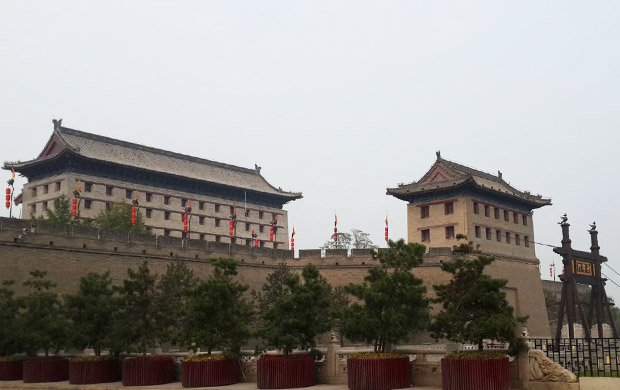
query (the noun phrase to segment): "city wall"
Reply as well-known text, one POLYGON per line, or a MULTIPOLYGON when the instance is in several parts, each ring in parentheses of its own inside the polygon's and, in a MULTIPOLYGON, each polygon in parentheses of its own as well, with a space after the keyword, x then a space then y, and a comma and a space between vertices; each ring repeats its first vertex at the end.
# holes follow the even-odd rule
MULTIPOLYGON (((348 255, 346 250, 326 250, 323 256, 320 249, 300 250, 297 259, 292 251, 250 247, 197 240, 188 240, 150 235, 132 235, 97 231, 92 228, 75 228, 51 225, 23 220, 0 218, 0 280, 14 280, 16 293, 21 296, 29 291, 21 285, 32 270, 39 269, 47 272, 50 279, 57 284, 57 290, 63 294, 77 291, 80 277, 90 272, 101 272, 110 271, 114 283, 120 284, 126 276, 128 268, 135 268, 146 259, 153 273, 163 274, 169 261, 183 260, 200 278, 207 278, 212 272, 211 259, 219 257, 234 257, 239 263, 238 281, 249 285, 251 289, 259 290, 269 273, 283 263, 298 272, 307 264, 314 264, 333 287, 362 281, 369 269, 379 263, 371 257, 369 250, 354 250, 348 255)), ((490 276, 507 279, 509 284, 505 290, 509 302, 515 309, 515 315, 529 315, 527 326, 531 337, 550 337, 550 332, 540 276, 537 262, 498 256, 488 270, 490 276)), ((432 285, 447 282, 450 276, 440 269, 440 264, 453 258, 450 248, 432 248, 425 257, 423 266, 414 269, 414 274, 423 279, 430 296, 434 296, 432 285)))

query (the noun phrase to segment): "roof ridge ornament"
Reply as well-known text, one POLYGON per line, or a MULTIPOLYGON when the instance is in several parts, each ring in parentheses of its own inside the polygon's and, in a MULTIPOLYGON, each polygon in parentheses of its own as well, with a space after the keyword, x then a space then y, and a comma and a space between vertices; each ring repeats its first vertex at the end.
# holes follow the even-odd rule
POLYGON ((255 165, 255 169, 258 174, 260 174, 261 170, 261 167, 256 164, 255 165))
POLYGON ((504 180, 502 178, 502 172, 498 170, 498 177, 500 180, 504 180))
POLYGON ((54 119, 52 121, 54 126, 54 130, 57 131, 59 131, 61 127, 62 123, 62 118, 58 120, 54 119))
POLYGON ((436 150, 436 156, 439 161, 441 158, 441 153, 439 149, 437 152, 436 150))

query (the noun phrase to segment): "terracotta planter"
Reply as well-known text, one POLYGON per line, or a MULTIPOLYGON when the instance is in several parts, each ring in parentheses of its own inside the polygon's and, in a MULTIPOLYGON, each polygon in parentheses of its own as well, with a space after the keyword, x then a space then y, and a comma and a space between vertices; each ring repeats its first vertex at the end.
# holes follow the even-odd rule
POLYGON ((464 360, 442 359, 441 361, 443 390, 510 390, 509 365, 509 360, 507 357, 503 359, 475 360, 464 360))
POLYGON ((297 354, 295 355, 262 355, 257 363, 257 387, 261 389, 275 389, 305 387, 316 385, 315 365, 314 358, 308 354, 297 354))
POLYGON ((348 387, 352 390, 385 390, 410 387, 411 383, 411 371, 408 356, 383 359, 369 359, 351 358, 347 359, 347 371, 348 387))
POLYGON ((17 360, 13 361, 0 361, 0 381, 6 381, 21 380, 23 373, 23 360, 17 360))
POLYGON ((29 383, 54 382, 65 381, 69 378, 69 359, 51 357, 49 358, 37 358, 29 359, 23 362, 23 383, 29 383))
POLYGON ((69 362, 69 384, 90 384, 114 382, 118 381, 120 377, 119 372, 119 363, 118 359, 106 359, 102 360, 84 361, 69 362))
POLYGON ((159 356, 157 357, 140 357, 125 359, 122 364, 122 382, 124 386, 141 386, 163 384, 174 382, 174 363, 172 357, 165 357, 159 356))
POLYGON ((238 382, 237 377, 237 363, 236 359, 225 359, 223 360, 199 361, 188 362, 184 361, 182 365, 181 379, 183 387, 206 387, 230 385, 238 382))

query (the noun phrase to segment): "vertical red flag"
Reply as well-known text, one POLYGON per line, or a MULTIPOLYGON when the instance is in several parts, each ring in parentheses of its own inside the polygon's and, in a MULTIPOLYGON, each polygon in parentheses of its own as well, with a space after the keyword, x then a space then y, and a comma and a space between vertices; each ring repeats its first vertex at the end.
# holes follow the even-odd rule
POLYGON ((389 239, 388 232, 388 218, 386 213, 385 224, 385 240, 387 243, 389 239))
POLYGON ((334 233, 333 238, 334 236, 334 241, 336 242, 338 241, 337 224, 338 222, 336 212, 335 214, 335 220, 334 229, 334 233))
POLYGON ((295 251, 294 250, 294 240, 295 232, 295 228, 293 227, 291 238, 291 250, 295 251))

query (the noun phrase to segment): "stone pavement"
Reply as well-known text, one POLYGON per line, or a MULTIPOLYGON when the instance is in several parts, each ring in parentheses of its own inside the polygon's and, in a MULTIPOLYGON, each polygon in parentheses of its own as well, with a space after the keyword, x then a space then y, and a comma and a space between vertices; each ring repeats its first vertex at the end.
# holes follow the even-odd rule
MULTIPOLYGON (((122 382, 116 382, 103 384, 85 385, 71 385, 68 381, 60 382, 36 383, 26 384, 21 381, 0 381, 0 389, 31 390, 113 390, 123 388, 134 390, 185 390, 188 388, 183 388, 180 382, 176 382, 164 385, 123 387, 122 382)), ((227 386, 195 388, 192 389, 219 390, 257 390, 256 383, 239 383, 227 386)), ((348 390, 347 385, 334 385, 318 384, 307 389, 313 390, 348 390)), ((440 390, 440 388, 422 387, 412 387, 409 389, 420 390, 440 390)))

